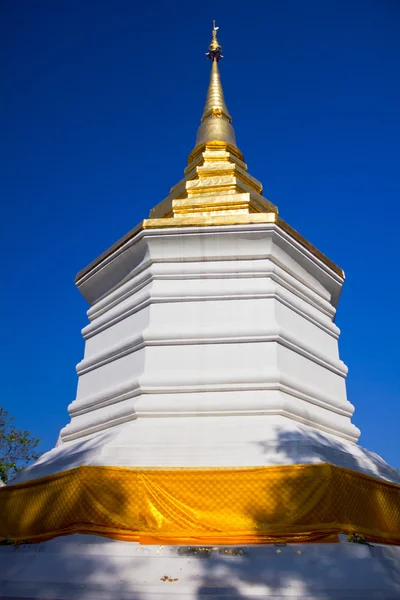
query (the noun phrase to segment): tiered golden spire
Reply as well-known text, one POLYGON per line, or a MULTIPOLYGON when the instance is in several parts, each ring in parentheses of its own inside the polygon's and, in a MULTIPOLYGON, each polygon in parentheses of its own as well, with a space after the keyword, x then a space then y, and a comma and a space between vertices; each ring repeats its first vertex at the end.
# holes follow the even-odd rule
POLYGON ((143 229, 153 229, 177 227, 191 227, 264 224, 268 226, 276 226, 285 231, 342 277, 344 273, 305 239, 279 217, 277 207, 262 196, 262 184, 248 173, 243 155, 237 147, 231 118, 225 102, 217 63, 222 58, 221 47, 217 38, 218 28, 213 21, 212 42, 208 49, 207 56, 212 61, 211 76, 204 109, 197 135, 195 147, 189 156, 183 179, 170 190, 170 195, 151 210, 149 219, 143 221, 143 229))
POLYGON ((155 220, 173 218, 179 218, 182 225, 182 218, 188 219, 232 217, 232 215, 240 215, 242 219, 251 213, 277 213, 277 208, 261 195, 262 185, 248 173, 243 156, 237 147, 231 118, 225 102, 217 63, 222 59, 221 46, 217 38, 217 27, 213 21, 212 39, 206 56, 212 61, 211 76, 204 109, 197 135, 195 147, 189 156, 184 179, 171 189, 169 196, 152 210, 150 217, 155 220))

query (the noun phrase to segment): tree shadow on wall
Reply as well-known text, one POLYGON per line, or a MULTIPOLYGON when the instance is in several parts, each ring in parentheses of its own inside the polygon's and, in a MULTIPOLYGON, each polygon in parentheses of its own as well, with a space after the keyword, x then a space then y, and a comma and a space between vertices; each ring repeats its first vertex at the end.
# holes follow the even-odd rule
MULTIPOLYGON (((340 536, 341 543, 321 544, 313 543, 293 544, 287 543, 258 546, 206 548, 202 549, 194 548, 188 550, 201 556, 203 577, 197 592, 197 600, 225 600, 229 598, 247 600, 254 598, 282 598, 291 597, 306 600, 317 599, 332 600, 356 598, 379 598, 390 600, 400 599, 400 549, 395 547, 383 547, 378 544, 358 544, 345 542, 346 536, 340 536)), ((278 429, 272 455, 276 456, 279 465, 292 463, 293 456, 302 458, 297 462, 305 464, 314 464, 322 444, 327 444, 327 438, 317 432, 312 432, 307 440, 293 440, 293 434, 278 429)), ((400 473, 388 465, 378 456, 361 449, 358 456, 349 455, 344 444, 334 440, 329 448, 329 455, 333 463, 357 471, 368 471, 370 475, 398 479, 400 473)), ((248 513, 252 520, 255 532, 262 530, 265 523, 289 522, 291 517, 291 500, 294 508, 299 505, 295 497, 299 495, 297 480, 288 478, 285 484, 286 494, 284 509, 277 495, 275 504, 271 506, 271 489, 265 489, 265 503, 269 510, 255 510, 249 498, 248 513)), ((271 444, 259 443, 266 454, 271 452, 271 444)), ((380 506, 379 490, 377 490, 376 506, 380 506)), ((319 459, 324 459, 324 448, 319 459)), ((400 522, 400 505, 397 518, 400 522)))
MULTIPOLYGON (((129 597, 129 600, 141 600, 140 595, 132 592, 132 584, 125 579, 132 567, 121 568, 121 564, 115 564, 113 555, 109 556, 107 545, 116 543, 120 545, 119 553, 124 554, 125 546, 134 544, 118 542, 97 536, 75 535, 57 538, 37 544, 23 544, 16 548, 0 546, 0 598, 9 599, 13 598, 57 600, 72 598, 79 600, 104 598, 116 600, 129 597)), ((135 567, 139 574, 141 561, 136 559, 135 567)))
MULTIPOLYGON (((141 566, 145 558, 136 554, 137 544, 116 541, 98 535, 80 534, 63 535, 38 543, 16 542, 11 534, 6 544, 0 544, 0 598, 12 598, 58 600, 66 598, 85 599, 109 599, 128 598, 132 600, 140 600, 140 595, 132 592, 132 576, 134 582, 133 590, 143 584, 141 577, 141 566), (132 557, 136 573, 132 574, 132 557)), ((22 526, 29 524, 30 537, 34 538, 44 531, 44 523, 58 533, 62 533, 56 526, 60 523, 59 512, 64 514, 62 521, 67 531, 77 526, 78 530, 87 530, 96 525, 96 515, 91 512, 90 505, 96 505, 96 485, 88 492, 84 485, 65 484, 66 472, 55 476, 54 487, 48 494, 37 494, 33 502, 18 501, 18 506, 13 505, 12 493, 2 505, 0 532, 8 531, 5 521, 6 515, 17 511, 18 521, 22 526)), ((124 506, 131 502, 131 491, 115 484, 110 491, 113 506, 124 506)), ((111 515, 108 520, 117 528, 121 528, 121 524, 111 515)), ((100 478, 98 485, 102 486, 106 482, 100 478)), ((14 535, 18 537, 18 526, 14 535)))
POLYGON ((275 456, 276 464, 312 464, 316 462, 326 462, 357 471, 361 471, 369 475, 400 483, 400 471, 387 463, 377 454, 367 450, 363 447, 311 429, 301 433, 295 434, 277 426, 276 431, 276 438, 274 442, 258 442, 257 445, 265 455, 275 456), (349 452, 349 448, 354 448, 354 452, 349 452))
MULTIPOLYGON (((176 583, 160 583, 161 569, 169 561, 149 560, 157 554, 156 549, 127 542, 118 542, 97 536, 85 535, 72 535, 57 538, 38 544, 0 547, 0 599, 13 597, 58 600, 68 597, 83 600, 141 600, 147 598, 181 598, 185 600, 249 600, 253 598, 292 598, 333 600, 355 598, 344 591, 364 581, 365 596, 359 594, 358 598, 379 598, 389 600, 400 598, 400 572, 394 556, 379 556, 379 547, 356 544, 289 544, 237 547, 229 546, 168 548, 165 554, 174 558, 174 566, 180 565, 175 575, 181 580, 176 583)), ((256 530, 262 530, 266 520, 277 522, 288 517, 278 500, 266 512, 254 507, 249 496, 248 511, 256 530)), ((41 531, 43 516, 56 511, 66 500, 61 491, 56 490, 55 494, 42 499, 36 509, 36 518, 32 523, 33 530, 41 531)), ((69 499, 68 515, 76 523, 76 514, 84 515, 86 522, 81 522, 82 526, 93 524, 87 504, 87 495, 82 492, 69 499)), ((112 486, 113 503, 122 506, 132 502, 132 491, 117 485, 112 486)), ((277 437, 277 444, 283 455, 289 444, 283 430, 277 437)), ((288 480, 287 491, 289 498, 296 498, 296 481, 288 480)), ((21 506, 18 514, 22 523, 28 517, 29 507, 21 506)), ((309 461, 315 458, 314 450, 309 447, 309 461)), ((271 489, 265 489, 265 497, 271 499, 271 489)), ((101 486, 105 483, 98 480, 97 485, 101 486)), ((116 520, 115 527, 121 526, 116 520)), ((94 493, 92 501, 97 501, 94 493)))

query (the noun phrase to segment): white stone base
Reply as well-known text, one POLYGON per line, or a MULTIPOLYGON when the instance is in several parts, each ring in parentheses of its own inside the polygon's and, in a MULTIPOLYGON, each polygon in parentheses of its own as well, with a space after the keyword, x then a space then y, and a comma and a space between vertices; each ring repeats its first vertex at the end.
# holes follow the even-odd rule
POLYGON ((230 416, 141 418, 76 441, 61 444, 41 457, 37 462, 20 473, 12 483, 18 483, 85 465, 133 467, 242 467, 326 463, 347 468, 400 484, 400 471, 390 466, 380 457, 356 444, 279 416, 249 416, 230 416))
POLYGON ((18 547, 0 547, 0 598, 56 600, 158 600, 169 598, 189 600, 218 600, 260 598, 318 600, 367 600, 371 599, 398 600, 400 596, 400 547, 377 545, 369 546, 344 542, 339 544, 306 544, 283 546, 264 546, 240 547, 238 555, 230 552, 238 547, 221 546, 207 554, 200 549, 194 554, 195 548, 178 547, 143 546, 91 536, 75 535, 43 543, 18 547))

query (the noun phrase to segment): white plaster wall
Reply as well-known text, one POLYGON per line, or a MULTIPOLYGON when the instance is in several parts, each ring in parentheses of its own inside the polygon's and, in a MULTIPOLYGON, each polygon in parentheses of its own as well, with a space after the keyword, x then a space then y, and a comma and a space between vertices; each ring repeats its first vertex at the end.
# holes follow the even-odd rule
POLYGON ((17 548, 0 546, 1 576, 0 598, 63 600, 158 600, 165 598, 188 600, 217 600, 262 598, 316 600, 397 600, 400 596, 400 548, 381 545, 368 546, 343 542, 339 544, 301 544, 237 547, 239 554, 230 554, 231 548, 222 546, 213 548, 209 555, 198 549, 173 546, 144 546, 92 536, 75 535, 17 548))
MULTIPOLYGON (((156 466, 168 467, 181 466, 229 466, 260 466, 321 463, 326 462, 359 471, 395 482, 400 483, 400 472, 390 466, 377 455, 352 442, 279 415, 242 412, 236 415, 216 414, 206 417, 200 412, 192 411, 191 415, 184 417, 178 414, 161 417, 142 416, 137 419, 82 437, 63 443, 41 457, 36 463, 20 473, 14 483, 21 482, 83 465, 156 466)), ((160 401, 173 402, 177 394, 166 394, 155 397, 160 401)), ((257 392, 244 392, 245 399, 252 400, 257 392)), ((201 406, 201 394, 193 396, 195 405, 201 406)))
POLYGON ((71 423, 62 432, 61 439, 65 442, 129 421, 137 420, 147 415, 164 420, 160 427, 169 427, 167 419, 175 414, 204 416, 195 426, 209 428, 213 414, 278 414, 355 442, 360 432, 349 421, 354 408, 346 399, 345 378, 347 370, 339 358, 337 342, 339 331, 332 321, 342 281, 338 276, 275 225, 258 225, 140 232, 90 271, 78 285, 91 304, 88 314, 90 322, 82 331, 86 342, 84 358, 77 366, 79 380, 76 400, 70 405, 71 423))

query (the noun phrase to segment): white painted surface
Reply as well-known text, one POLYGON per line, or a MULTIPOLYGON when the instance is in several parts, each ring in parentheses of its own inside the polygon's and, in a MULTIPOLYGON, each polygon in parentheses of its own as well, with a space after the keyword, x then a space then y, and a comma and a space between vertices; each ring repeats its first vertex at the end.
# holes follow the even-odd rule
POLYGON ((165 598, 188 600, 217 600, 261 598, 315 600, 398 600, 400 596, 400 548, 378 545, 371 547, 358 544, 305 544, 284 546, 238 547, 244 553, 235 556, 223 553, 230 547, 218 547, 208 556, 187 548, 151 546, 142 546, 95 537, 74 535, 66 538, 58 538, 45 543, 17 548, 0 547, 0 598, 61 600, 158 600, 165 598), (162 581, 166 577, 177 581, 162 581))
POLYGON ((77 285, 92 305, 88 313, 90 324, 82 330, 86 343, 84 359, 78 365, 79 382, 76 400, 69 407, 72 421, 61 433, 62 442, 72 441, 121 423, 147 416, 163 420, 162 428, 170 426, 168 419, 175 415, 208 417, 197 422, 195 426, 209 428, 215 415, 281 415, 352 441, 357 441, 359 432, 350 420, 354 407, 346 399, 345 378, 347 369, 339 358, 337 343, 339 332, 332 320, 343 280, 274 224, 144 231, 89 272, 77 285))
MULTIPOLYGON (((250 466, 298 464, 311 464, 325 462, 341 466, 400 483, 400 472, 390 466, 377 455, 356 444, 297 423, 292 419, 258 414, 251 416, 232 416, 228 415, 209 417, 192 416, 188 417, 141 418, 76 441, 62 444, 44 455, 31 467, 19 474, 17 482, 43 476, 82 465, 155 466, 250 466)), ((254 402, 250 393, 249 400, 254 402)))

